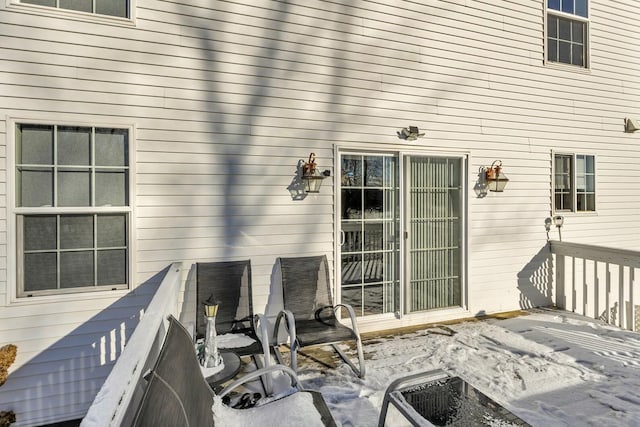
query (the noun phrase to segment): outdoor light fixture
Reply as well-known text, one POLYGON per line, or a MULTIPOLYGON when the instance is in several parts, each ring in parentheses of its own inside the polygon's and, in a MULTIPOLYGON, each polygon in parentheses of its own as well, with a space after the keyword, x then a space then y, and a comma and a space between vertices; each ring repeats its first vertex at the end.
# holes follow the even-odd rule
POLYGON ((630 133, 632 133, 638 130, 640 130, 640 120, 637 120, 629 118, 625 118, 625 132, 630 133))
POLYGON ((416 126, 410 126, 404 128, 400 131, 398 133, 399 138, 411 141, 415 140, 419 137, 421 137, 425 135, 424 133, 419 133, 419 128, 416 126))
POLYGON ((502 164, 501 160, 495 160, 490 167, 485 169, 486 176, 486 180, 488 187, 489 191, 498 192, 502 192, 506 185, 509 180, 506 176, 502 171, 502 164))
POLYGON ((562 241, 561 233, 561 229, 563 225, 564 221, 564 217, 560 215, 557 215, 552 217, 552 219, 555 226, 557 227, 559 235, 559 240, 562 241))
POLYGON ((302 181, 303 181, 306 194, 307 193, 319 193, 320 188, 324 179, 330 175, 330 170, 325 170, 321 175, 317 170, 317 166, 315 162, 315 153, 310 153, 309 160, 304 164, 303 169, 302 181))

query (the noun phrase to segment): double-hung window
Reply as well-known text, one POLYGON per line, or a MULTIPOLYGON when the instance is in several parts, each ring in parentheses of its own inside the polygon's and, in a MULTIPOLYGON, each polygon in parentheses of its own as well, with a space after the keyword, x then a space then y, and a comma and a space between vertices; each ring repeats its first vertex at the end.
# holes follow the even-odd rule
POLYGON ((101 15, 130 18, 130 0, 20 0, 20 3, 27 4, 31 4, 56 8, 83 12, 101 15))
POLYGON ((131 210, 129 199, 129 128, 123 128, 17 123, 15 131, 15 207, 18 297, 108 289, 127 289, 129 281, 129 231, 131 210))
POLYGON ((585 68, 589 65, 587 59, 589 17, 588 16, 588 0, 547 0, 547 53, 546 57, 548 62, 568 64, 585 68))
POLYGON ((554 154, 554 210, 557 212, 592 212, 596 210, 595 201, 596 190, 595 189, 595 157, 592 155, 576 154, 554 154))

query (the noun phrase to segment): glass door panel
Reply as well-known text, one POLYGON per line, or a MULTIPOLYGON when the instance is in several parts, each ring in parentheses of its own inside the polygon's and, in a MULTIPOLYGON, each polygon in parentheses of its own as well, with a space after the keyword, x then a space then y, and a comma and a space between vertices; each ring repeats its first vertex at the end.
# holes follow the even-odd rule
POLYGON ((398 178, 397 157, 380 155, 364 155, 344 154, 341 158, 341 286, 342 302, 351 304, 359 316, 394 312, 399 309, 399 271, 398 266, 399 252, 398 235, 399 225, 398 202, 398 178))
POLYGON ((408 278, 405 294, 406 312, 414 312, 462 305, 462 208, 462 159, 456 158, 406 156, 405 160, 408 186, 407 207, 406 212, 408 235, 407 244, 408 278))

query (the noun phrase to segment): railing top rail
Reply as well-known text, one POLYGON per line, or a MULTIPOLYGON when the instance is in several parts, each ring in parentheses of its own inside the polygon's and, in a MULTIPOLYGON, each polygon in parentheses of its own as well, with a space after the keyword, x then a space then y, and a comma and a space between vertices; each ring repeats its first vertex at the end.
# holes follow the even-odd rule
POLYGON ((131 398, 138 379, 143 374, 142 369, 153 345, 158 330, 166 320, 168 314, 176 314, 176 303, 181 284, 180 279, 180 271, 183 263, 175 262, 170 267, 123 351, 97 395, 82 422, 81 427, 96 427, 119 426, 131 398))
POLYGON ((577 243, 555 241, 550 241, 550 249, 553 254, 568 256, 602 262, 627 266, 636 268, 640 268, 640 251, 614 248, 609 247, 577 243))

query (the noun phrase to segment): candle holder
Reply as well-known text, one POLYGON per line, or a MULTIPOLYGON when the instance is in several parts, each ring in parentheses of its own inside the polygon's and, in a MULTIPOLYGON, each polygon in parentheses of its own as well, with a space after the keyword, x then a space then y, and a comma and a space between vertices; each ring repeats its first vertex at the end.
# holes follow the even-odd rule
POLYGON ((223 360, 217 346, 217 336, 215 324, 216 320, 216 317, 219 305, 217 304, 204 304, 206 323, 206 330, 204 350, 204 357, 202 366, 205 368, 219 367, 223 364, 223 360))

